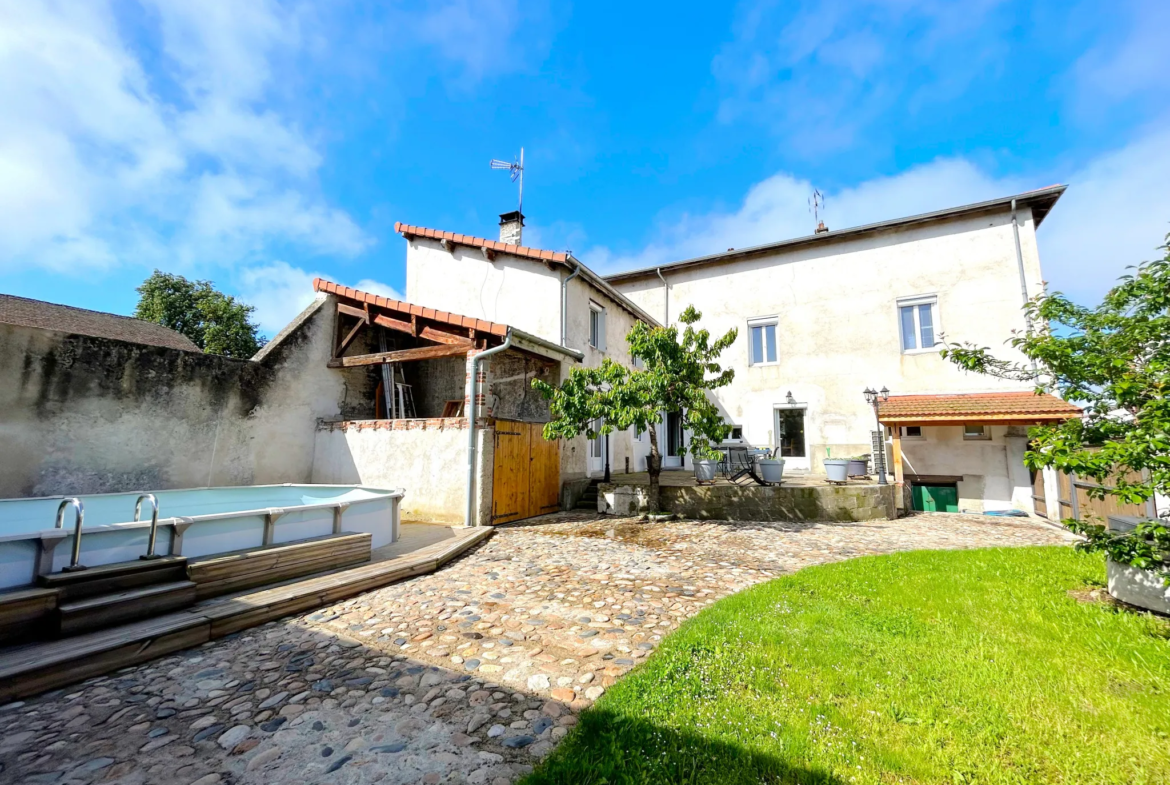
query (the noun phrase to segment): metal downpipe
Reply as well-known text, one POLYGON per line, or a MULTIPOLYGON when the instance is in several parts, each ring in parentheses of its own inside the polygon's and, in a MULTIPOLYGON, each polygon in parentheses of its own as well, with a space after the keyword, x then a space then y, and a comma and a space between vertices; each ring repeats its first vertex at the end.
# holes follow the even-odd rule
POLYGON ((465 522, 465 526, 470 527, 478 525, 475 513, 475 479, 477 448, 476 440, 477 384, 479 365, 482 359, 509 349, 512 344, 512 333, 510 327, 504 341, 501 345, 472 356, 470 376, 468 384, 468 453, 466 487, 467 496, 465 522))
POLYGON ((655 268, 655 272, 664 285, 664 318, 663 327, 669 327, 669 286, 665 278, 661 272, 661 268, 655 268))

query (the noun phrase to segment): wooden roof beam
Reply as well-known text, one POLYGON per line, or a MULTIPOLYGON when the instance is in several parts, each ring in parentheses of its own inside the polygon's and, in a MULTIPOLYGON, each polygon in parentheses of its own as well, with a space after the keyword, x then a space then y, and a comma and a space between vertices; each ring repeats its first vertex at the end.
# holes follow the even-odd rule
POLYGON ((397 362, 407 362, 452 356, 465 355, 471 347, 469 342, 465 345, 448 345, 444 344, 389 352, 385 352, 347 357, 335 357, 328 362, 328 367, 335 368, 355 367, 397 362))

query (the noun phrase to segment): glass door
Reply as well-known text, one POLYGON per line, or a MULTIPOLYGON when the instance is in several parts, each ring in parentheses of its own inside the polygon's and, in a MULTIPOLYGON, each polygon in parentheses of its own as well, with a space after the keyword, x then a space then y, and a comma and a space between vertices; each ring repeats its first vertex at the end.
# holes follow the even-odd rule
POLYGON ((779 447, 778 456, 786 461, 785 470, 794 469, 808 470, 810 466, 806 443, 805 422, 806 408, 801 406, 776 407, 774 411, 775 427, 775 446, 779 447))
MULTIPOLYGON (((604 455, 605 437, 599 434, 596 438, 589 440, 589 456, 588 471, 591 475, 604 473, 604 455)), ((592 425, 593 432, 599 432, 602 424, 601 420, 595 420, 592 425)))
POLYGON ((683 420, 681 413, 677 412, 668 412, 664 421, 664 439, 663 468, 681 468, 685 462, 680 450, 684 443, 683 420))

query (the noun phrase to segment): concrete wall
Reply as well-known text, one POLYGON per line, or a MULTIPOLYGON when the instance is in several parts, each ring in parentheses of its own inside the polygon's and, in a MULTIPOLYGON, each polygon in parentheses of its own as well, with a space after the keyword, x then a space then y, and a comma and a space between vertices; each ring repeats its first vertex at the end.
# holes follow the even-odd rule
MULTIPOLYGON (((841 522, 891 519, 896 517, 894 486, 865 485, 835 486, 757 486, 716 485, 712 486, 660 486, 660 502, 663 509, 686 518, 740 521, 775 521, 780 522, 835 521, 841 522)), ((648 511, 648 485, 601 484, 599 488, 599 511, 617 515, 636 515, 648 511)))
POLYGON ((1026 428, 994 426, 988 428, 991 438, 987 440, 963 440, 963 427, 955 426, 922 427, 922 439, 902 438, 904 468, 905 474, 962 476, 957 484, 960 508, 978 511, 1013 509, 1032 510, 1030 475, 1022 463, 1027 444, 1026 428))
MULTIPOLYGON (((888 386, 893 394, 1029 389, 1025 385, 964 373, 933 352, 902 353, 897 305, 898 298, 935 294, 938 298, 938 328, 946 341, 968 341, 992 347, 1001 357, 1020 357, 1005 345, 1013 329, 1024 328, 1018 272, 1009 213, 998 212, 886 232, 862 238, 828 241, 755 258, 664 273, 670 285, 669 306, 672 321, 691 303, 703 313, 702 325, 717 335, 733 327, 739 330, 737 341, 723 354, 723 364, 736 370, 735 382, 713 394, 729 422, 743 426, 745 439, 754 444, 774 445, 774 407, 784 404, 788 392, 807 409, 805 428, 812 471, 819 471, 828 448, 835 457, 869 452, 875 417, 861 395, 864 388, 888 386), (750 366, 748 320, 776 315, 778 355, 775 365, 750 366)), ((665 288, 653 274, 614 285, 652 315, 663 314, 665 288)), ((1042 279, 1031 212, 1023 210, 1020 234, 1029 293, 1039 293, 1042 279)), ((939 467, 918 467, 924 473, 944 473, 939 467)))
POLYGON ((436 419, 390 420, 322 423, 316 432, 311 479, 315 483, 365 484, 389 488, 402 488, 407 490, 400 507, 402 519, 462 524, 465 516, 467 444, 467 422, 465 418, 436 419))
POLYGON ((343 376, 327 367, 333 331, 333 310, 318 300, 253 361, 248 361, 0 324, 0 441, 5 447, 0 463, 0 497, 8 497, 309 481, 317 418, 337 416, 347 393, 343 376))

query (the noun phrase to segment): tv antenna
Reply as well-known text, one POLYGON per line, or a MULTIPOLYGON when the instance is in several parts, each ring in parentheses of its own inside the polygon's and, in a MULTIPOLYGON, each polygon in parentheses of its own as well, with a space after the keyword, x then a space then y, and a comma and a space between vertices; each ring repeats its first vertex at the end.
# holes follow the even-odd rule
POLYGON ((512 182, 519 181, 519 205, 518 209, 522 214, 523 188, 524 152, 523 146, 520 151, 519 159, 509 162, 493 158, 490 162, 490 168, 494 170, 506 170, 510 172, 510 178, 512 182))
POLYGON ((825 197, 819 190, 814 188, 812 195, 808 198, 809 207, 810 211, 814 213, 814 219, 819 227, 821 223, 819 212, 825 208, 825 197))

